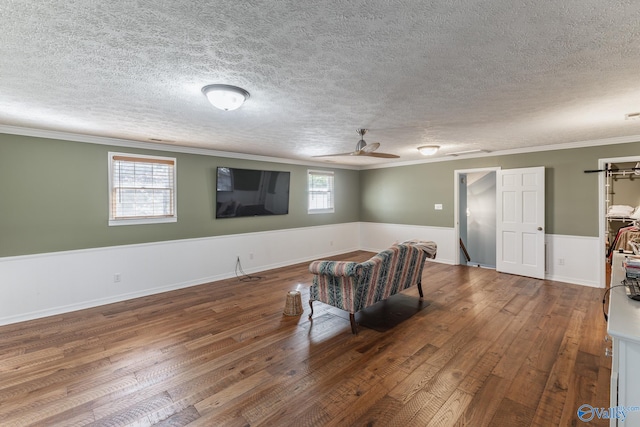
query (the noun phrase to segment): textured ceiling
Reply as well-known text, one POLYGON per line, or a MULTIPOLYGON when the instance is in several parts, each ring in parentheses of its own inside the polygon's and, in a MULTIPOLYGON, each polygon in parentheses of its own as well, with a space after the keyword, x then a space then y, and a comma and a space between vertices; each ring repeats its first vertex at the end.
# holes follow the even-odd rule
POLYGON ((370 128, 366 141, 382 143, 379 151, 400 155, 397 160, 349 157, 329 157, 332 162, 350 165, 364 165, 424 159, 415 148, 429 143, 443 146, 437 157, 456 151, 473 149, 500 150, 640 135, 640 121, 624 120, 624 114, 640 111, 640 1, 582 0, 547 1, 415 0, 268 1, 70 0, 3 0, 0 5, 3 24, 0 33, 0 125, 58 131, 141 141, 160 140, 164 143, 306 161, 321 160, 311 156, 352 151, 358 141, 357 128, 370 128), (231 112, 216 111, 207 101, 200 88, 213 82, 243 86, 252 96, 241 109, 231 112))

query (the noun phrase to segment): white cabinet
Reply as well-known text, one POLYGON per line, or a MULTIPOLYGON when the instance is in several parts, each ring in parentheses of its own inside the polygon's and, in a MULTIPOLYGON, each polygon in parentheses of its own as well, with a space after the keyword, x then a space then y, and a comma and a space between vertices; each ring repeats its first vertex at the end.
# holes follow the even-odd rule
MULTIPOLYGON (((624 287, 611 288, 609 307, 608 334, 612 337, 612 358, 610 402, 611 408, 620 407, 628 408, 635 407, 640 407, 640 302, 629 299, 626 294, 624 287)), ((625 276, 623 264, 624 254, 615 253, 612 262, 611 286, 620 285, 625 276)), ((610 418, 610 426, 640 426, 640 411, 628 411, 624 421, 614 418, 610 418)))

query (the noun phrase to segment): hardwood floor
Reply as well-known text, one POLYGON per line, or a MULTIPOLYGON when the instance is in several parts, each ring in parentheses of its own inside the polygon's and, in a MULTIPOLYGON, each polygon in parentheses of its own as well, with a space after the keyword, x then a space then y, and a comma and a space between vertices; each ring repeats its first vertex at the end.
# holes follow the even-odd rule
MULTIPOLYGON (((606 326, 602 312, 603 290, 496 273, 488 269, 427 263, 423 275, 426 308, 389 331, 379 332, 361 326, 358 336, 351 335, 347 314, 316 301, 313 320, 309 322, 308 289, 312 279, 306 263, 261 273, 261 280, 247 282, 231 279, 62 315, 0 327, 0 424, 10 426, 36 425, 41 426, 384 426, 606 426, 605 419, 582 423, 576 413, 581 404, 607 408, 611 359, 604 356, 606 326), (287 291, 301 289, 305 313, 299 317, 282 316, 287 291)), ((358 251, 335 259, 366 260, 372 254, 358 251)), ((404 293, 418 298, 415 286, 404 293)))

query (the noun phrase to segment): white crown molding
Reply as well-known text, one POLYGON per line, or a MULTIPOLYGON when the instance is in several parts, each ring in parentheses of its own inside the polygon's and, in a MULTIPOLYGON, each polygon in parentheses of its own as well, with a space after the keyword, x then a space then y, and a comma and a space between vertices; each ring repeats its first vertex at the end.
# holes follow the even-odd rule
POLYGON ((485 153, 471 153, 467 155, 461 155, 440 157, 415 161, 399 162, 391 164, 387 164, 364 166, 360 168, 361 170, 368 169, 375 169, 404 166, 428 163, 433 163, 465 159, 529 153, 591 147, 640 142, 640 135, 630 135, 632 136, 616 137, 594 140, 589 140, 550 145, 537 146, 497 151, 485 153))
POLYGON ((23 136, 35 137, 112 146, 160 151, 176 153, 190 154, 237 159, 242 160, 248 160, 317 167, 325 169, 344 169, 357 170, 361 168, 355 166, 334 164, 328 165, 326 163, 314 162, 308 162, 290 159, 239 153, 220 151, 202 148, 190 147, 121 139, 48 130, 0 125, 0 133, 23 136))
POLYGON ((96 144, 179 153, 211 156, 244 160, 248 160, 317 167, 327 169, 365 170, 407 166, 421 164, 434 163, 475 158, 559 150, 640 142, 640 135, 635 135, 594 140, 579 141, 552 145, 537 146, 482 153, 471 153, 467 155, 447 156, 413 161, 395 162, 383 164, 356 166, 304 161, 282 158, 221 151, 202 148, 180 146, 96 136, 49 130, 0 125, 0 133, 25 136, 54 139, 96 144))

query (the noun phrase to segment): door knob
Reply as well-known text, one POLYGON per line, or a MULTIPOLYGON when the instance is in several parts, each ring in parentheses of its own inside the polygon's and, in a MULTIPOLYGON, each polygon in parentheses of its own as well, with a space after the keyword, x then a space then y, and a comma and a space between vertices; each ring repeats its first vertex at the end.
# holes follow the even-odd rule
POLYGON ((538 227, 537 229, 538 231, 542 231, 544 229, 542 227, 538 227))

